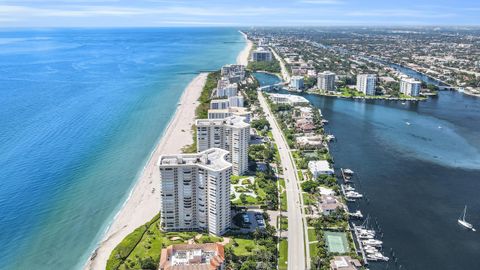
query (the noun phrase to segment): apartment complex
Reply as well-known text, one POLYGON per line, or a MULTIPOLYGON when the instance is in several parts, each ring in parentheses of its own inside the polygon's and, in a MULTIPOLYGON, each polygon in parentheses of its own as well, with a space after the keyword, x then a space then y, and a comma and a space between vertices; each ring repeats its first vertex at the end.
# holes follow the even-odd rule
POLYGON ((259 47, 259 48, 253 51, 252 54, 252 60, 255 61, 272 61, 272 54, 267 48, 263 47, 259 47))
POLYGON ((223 78, 218 81, 216 91, 216 97, 220 98, 227 97, 237 96, 238 91, 238 87, 237 83, 231 83, 229 79, 227 78, 223 78))
POLYGON ((162 249, 160 258, 159 269, 162 270, 223 270, 225 266, 225 258, 224 245, 217 243, 208 243, 206 244, 181 244, 171 245, 166 248, 162 249))
POLYGON ((243 107, 244 105, 244 97, 241 95, 236 95, 238 96, 234 96, 224 99, 217 99, 211 100, 210 105, 210 109, 227 109, 231 107, 243 107))
POLYGON ((326 92, 333 91, 335 91, 335 73, 328 71, 326 71, 318 74, 317 87, 319 89, 326 92))
POLYGON ((223 149, 213 148, 194 154, 164 155, 159 157, 158 165, 160 172, 161 218, 161 228, 166 231, 180 231, 201 230, 216 235, 223 235, 230 226, 231 219, 230 212, 230 179, 232 171, 232 165, 229 161, 229 152, 223 149))
POLYGON ((302 90, 304 87, 304 77, 302 76, 293 76, 291 79, 290 83, 290 87, 298 91, 302 90))
POLYGON ((411 96, 419 96, 421 87, 421 82, 412 78, 404 77, 400 79, 400 92, 406 95, 411 96))
POLYGON ((245 67, 246 66, 242 65, 230 64, 232 65, 226 65, 222 67, 221 72, 221 76, 224 77, 228 78, 231 83, 238 83, 244 80, 246 75, 245 71, 245 67))
POLYGON ((220 148, 229 151, 230 153, 227 160, 232 163, 234 175, 240 175, 248 170, 248 147, 250 132, 250 125, 244 121, 244 117, 233 116, 222 119, 204 119, 196 120, 197 134, 197 151, 203 151, 210 148, 220 148))
POLYGON ((249 123, 250 123, 251 117, 251 113, 247 108, 243 107, 230 107, 226 109, 209 109, 208 112, 208 119, 222 119, 233 116, 242 117, 244 118, 244 122, 249 123))
POLYGON ((284 104, 294 106, 304 105, 309 104, 309 101, 305 98, 301 96, 293 95, 289 94, 285 94, 269 93, 268 96, 271 101, 277 104, 284 104))
POLYGON ((358 74, 357 77, 357 82, 356 86, 357 90, 365 94, 366 95, 375 95, 376 81, 376 75, 372 74, 358 74))

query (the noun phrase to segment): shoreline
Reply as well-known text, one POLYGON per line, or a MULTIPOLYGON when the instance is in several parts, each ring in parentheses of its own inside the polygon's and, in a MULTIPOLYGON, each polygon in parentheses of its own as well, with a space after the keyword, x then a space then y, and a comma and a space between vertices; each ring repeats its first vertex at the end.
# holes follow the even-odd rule
POLYGON ((251 51, 253 47, 253 43, 252 41, 248 39, 248 37, 244 32, 240 31, 239 32, 244 38, 246 42, 246 46, 245 47, 238 55, 236 59, 236 63, 242 65, 244 65, 245 67, 249 64, 248 63, 250 52, 251 51))
MULTIPOLYGON (((158 157, 162 154, 173 154, 182 152, 182 148, 193 143, 192 130, 192 126, 196 118, 195 111, 199 104, 199 99, 209 73, 199 73, 188 85, 184 90, 174 114, 172 118, 164 131, 161 135, 154 149, 149 156, 148 160, 135 183, 127 198, 120 209, 115 215, 110 224, 105 230, 100 241, 89 256, 82 269, 87 270, 92 270, 105 269, 109 257, 114 248, 129 234, 134 230, 147 222, 160 211, 160 195, 153 180, 160 173, 156 169, 156 164, 158 157)), ((247 35, 240 31, 246 42, 244 50, 240 51, 236 59, 237 64, 247 65, 250 52, 253 47, 253 42, 248 39, 247 35)))
POLYGON ((160 211, 160 195, 153 180, 158 172, 155 168, 158 157, 162 154, 170 154, 179 153, 184 146, 192 144, 193 140, 191 133, 191 127, 195 119, 195 110, 199 103, 198 100, 206 80, 208 73, 199 73, 188 85, 183 92, 176 110, 173 116, 150 155, 148 160, 130 193, 122 206, 115 216, 103 235, 102 239, 89 257, 83 269, 105 269, 107 261, 113 249, 130 233, 138 227, 144 224, 160 211))

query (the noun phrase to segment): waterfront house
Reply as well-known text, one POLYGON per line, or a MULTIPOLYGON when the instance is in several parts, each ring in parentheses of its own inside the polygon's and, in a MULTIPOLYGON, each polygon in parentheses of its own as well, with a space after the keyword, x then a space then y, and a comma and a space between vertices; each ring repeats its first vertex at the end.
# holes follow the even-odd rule
POLYGON ((166 248, 162 249, 159 266, 159 270, 221 270, 225 269, 225 261, 224 246, 219 243, 209 243, 205 244, 181 244, 171 245, 166 248))
POLYGON ((349 256, 335 256, 330 262, 330 270, 355 270, 359 269, 362 265, 359 260, 355 259, 353 259, 349 256))
POLYGON ((328 195, 322 194, 321 197, 319 204, 319 208, 320 212, 324 215, 329 215, 334 212, 338 209, 343 209, 344 205, 340 202, 336 196, 332 195, 328 195))
POLYGON ((332 168, 327 160, 318 160, 316 161, 309 161, 308 166, 309 170, 312 174, 314 178, 316 178, 321 175, 333 175, 334 173, 334 169, 332 168))
POLYGON ((296 142, 299 148, 306 149, 317 149, 322 148, 323 144, 322 136, 318 135, 316 136, 304 136, 298 137, 296 138, 296 142))

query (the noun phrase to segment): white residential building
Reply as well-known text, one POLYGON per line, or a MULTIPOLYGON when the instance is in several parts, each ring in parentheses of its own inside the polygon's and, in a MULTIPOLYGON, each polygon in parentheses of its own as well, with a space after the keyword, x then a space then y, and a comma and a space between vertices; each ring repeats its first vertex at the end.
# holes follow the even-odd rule
POLYGON ((419 96, 421 87, 421 82, 412 78, 407 78, 403 77, 405 78, 401 78, 400 83, 400 92, 406 95, 411 96, 419 96))
POLYGON ((236 96, 238 92, 238 85, 235 83, 232 84, 228 79, 222 78, 222 79, 218 81, 217 86, 216 93, 216 97, 220 97, 219 98, 236 96))
POLYGON ((243 96, 239 94, 239 95, 229 97, 228 99, 229 101, 229 106, 232 107, 244 107, 244 98, 243 96))
POLYGON ((304 77, 302 76, 293 76, 292 78, 291 76, 290 87, 298 91, 302 90, 304 87, 304 77))
POLYGON ((328 71, 326 71, 324 72, 318 74, 317 88, 321 90, 327 92, 331 91, 335 91, 335 73, 328 71))
POLYGON ((226 65, 222 67, 221 72, 222 77, 224 77, 228 78, 231 83, 237 83, 244 80, 246 75, 245 70, 245 66, 243 65, 232 64, 230 65, 226 65))
POLYGON ((161 215, 161 228, 166 231, 179 231, 204 230, 211 234, 220 235, 224 234, 231 224, 230 203, 230 179, 232 171, 232 165, 229 161, 229 152, 223 149, 213 148, 196 154, 163 155, 159 157, 158 165, 160 173, 161 215))
POLYGON ((248 170, 248 147, 250 136, 250 125, 244 121, 242 117, 233 116, 223 119, 202 119, 196 120, 197 136, 197 151, 203 151, 210 148, 219 148, 224 149, 230 152, 228 160, 233 166, 233 175, 241 175, 248 170))
POLYGON ((219 110, 229 109, 231 107, 244 107, 244 97, 241 95, 238 95, 230 97, 227 99, 214 99, 210 101, 210 109, 219 110))
POLYGON ((208 112, 208 119, 223 119, 228 117, 233 116, 243 117, 246 123, 250 123, 251 117, 251 113, 247 108, 243 107, 230 107, 227 109, 209 109, 208 112))
POLYGON ((210 109, 216 109, 214 110, 221 109, 228 109, 230 105, 229 106, 229 99, 215 99, 210 101, 210 109))
POLYGON ((308 166, 309 170, 312 174, 314 178, 316 178, 321 175, 333 175, 334 173, 334 171, 327 160, 320 160, 316 161, 309 161, 308 166))
POLYGON ((357 83, 356 87, 358 91, 363 93, 366 95, 375 95, 376 81, 376 75, 372 74, 358 74, 357 77, 357 83))
POLYGON ((253 51, 252 54, 252 60, 255 61, 272 61, 272 53, 267 48, 263 47, 259 47, 259 48, 253 51))
POLYGON ((303 105, 309 104, 309 101, 305 98, 301 96, 294 95, 288 94, 281 94, 271 93, 267 95, 271 101, 278 104, 287 104, 292 106, 303 105))

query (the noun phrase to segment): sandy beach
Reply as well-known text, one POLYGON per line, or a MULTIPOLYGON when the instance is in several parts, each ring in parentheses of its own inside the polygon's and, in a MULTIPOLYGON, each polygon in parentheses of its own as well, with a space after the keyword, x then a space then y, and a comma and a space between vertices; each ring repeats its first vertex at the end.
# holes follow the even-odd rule
MULTIPOLYGON (((107 231, 103 239, 85 265, 84 269, 101 270, 105 269, 108 258, 115 247, 133 230, 151 220, 160 210, 160 196, 156 180, 159 179, 159 173, 156 167, 156 163, 160 155, 180 153, 182 148, 193 143, 192 132, 191 127, 195 120, 195 109, 199 104, 198 100, 207 77, 208 73, 201 73, 188 85, 183 94, 174 116, 154 151, 152 153, 148 162, 140 176, 128 199, 115 217, 111 225, 107 231)), ((242 33, 247 42, 246 46, 239 54, 236 60, 238 64, 247 65, 250 51, 253 46, 252 42, 248 40, 246 35, 242 33)))
POLYGON ((156 163, 160 154, 168 154, 181 153, 182 147, 193 143, 191 127, 195 119, 195 110, 198 105, 198 100, 207 77, 208 73, 201 73, 188 85, 183 94, 174 116, 141 174, 129 198, 116 216, 100 244, 96 250, 96 255, 91 257, 83 269, 94 269, 96 270, 105 269, 108 258, 113 249, 130 233, 136 228, 144 224, 150 220, 159 212, 160 204, 160 195, 158 189, 159 172, 156 168, 156 163))
POLYGON ((248 61, 251 49, 253 48, 253 42, 248 39, 246 34, 240 31, 240 32, 243 36, 245 39, 247 43, 244 49, 238 55, 236 60, 237 64, 245 65, 246 66, 248 65, 248 61))

